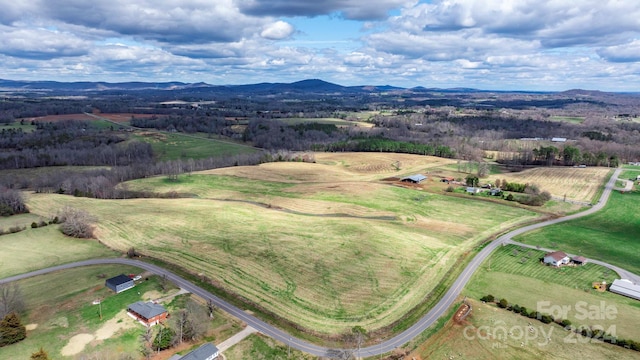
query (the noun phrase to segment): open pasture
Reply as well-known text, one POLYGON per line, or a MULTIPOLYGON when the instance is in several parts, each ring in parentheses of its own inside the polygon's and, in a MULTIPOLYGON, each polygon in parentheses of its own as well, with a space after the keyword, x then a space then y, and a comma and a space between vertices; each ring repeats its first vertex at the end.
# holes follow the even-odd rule
POLYGON ((488 237, 520 222, 533 220, 538 214, 529 210, 429 193, 413 189, 390 186, 374 179, 403 175, 406 170, 424 170, 434 166, 429 157, 371 154, 371 164, 367 167, 365 154, 354 154, 353 159, 346 154, 322 154, 318 164, 292 163, 277 163, 251 167, 237 167, 181 176, 176 183, 160 177, 129 182, 130 189, 146 189, 161 192, 175 191, 192 194, 193 198, 165 199, 93 200, 52 194, 32 194, 28 203, 34 213, 65 205, 84 209, 98 217, 97 234, 102 242, 122 252, 133 246, 140 252, 183 266, 194 273, 207 275, 217 285, 314 332, 329 334, 341 333, 356 325, 374 329, 393 323, 418 304, 438 283, 461 255, 488 237), (376 164, 391 164, 390 157, 408 164, 399 171, 378 168, 376 164), (477 217, 490 212, 490 217, 477 217))
POLYGON ((37 214, 30 214, 20 215, 12 220, 3 219, 3 221, 15 221, 18 225, 24 224, 28 229, 17 233, 0 236, 0 278, 19 274, 65 263, 101 257, 113 257, 116 253, 94 240, 81 240, 64 236, 59 230, 57 225, 50 225, 42 228, 32 229, 30 223, 42 216, 48 219, 51 211, 59 208, 53 205, 51 209, 43 209, 37 214))
POLYGON ((140 131, 133 133, 133 138, 140 141, 150 143, 154 151, 162 160, 193 159, 204 159, 212 157, 220 157, 251 153, 256 152, 258 149, 245 145, 238 144, 228 141, 223 141, 211 138, 175 133, 168 133, 156 131, 140 131))
POLYGON ((366 128, 373 128, 374 124, 360 121, 350 121, 342 119, 336 118, 280 118, 278 120, 289 125, 293 125, 307 123, 332 124, 338 127, 354 127, 354 126, 366 128))
POLYGON ((531 320, 518 314, 472 299, 467 299, 473 309, 470 315, 461 324, 450 320, 441 331, 432 336, 405 358, 418 360, 435 359, 476 359, 480 360, 509 359, 563 359, 578 358, 588 360, 613 359, 625 360, 637 359, 638 353, 618 346, 602 343, 575 336, 554 324, 544 324, 536 320, 531 320))
POLYGON ((596 167, 588 167, 584 168, 572 167, 542 167, 524 170, 520 172, 495 175, 490 176, 490 181, 501 180, 505 179, 510 182, 535 184, 543 191, 548 191, 555 197, 562 198, 566 197, 569 200, 585 202, 592 202, 594 198, 612 170, 610 168, 596 167))

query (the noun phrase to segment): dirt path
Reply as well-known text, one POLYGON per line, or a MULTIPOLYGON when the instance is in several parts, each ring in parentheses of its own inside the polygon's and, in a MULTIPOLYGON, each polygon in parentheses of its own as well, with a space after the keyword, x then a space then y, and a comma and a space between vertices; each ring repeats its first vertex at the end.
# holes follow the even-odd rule
POLYGON ((246 326, 243 330, 237 333, 231 337, 220 344, 216 346, 221 353, 225 351, 245 338, 251 334, 252 334, 258 331, 250 326, 246 326))

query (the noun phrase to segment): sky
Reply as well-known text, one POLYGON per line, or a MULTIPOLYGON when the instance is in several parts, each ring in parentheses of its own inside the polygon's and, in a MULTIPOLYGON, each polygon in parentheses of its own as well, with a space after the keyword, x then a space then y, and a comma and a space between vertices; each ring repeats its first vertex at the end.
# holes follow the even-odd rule
POLYGON ((640 91, 640 0, 250 0, 0 0, 0 78, 17 80, 95 81, 204 82, 215 85, 269 82, 290 82, 315 78, 343 85, 391 85, 403 87, 466 87, 491 90, 551 90, 586 89, 612 91, 640 91))

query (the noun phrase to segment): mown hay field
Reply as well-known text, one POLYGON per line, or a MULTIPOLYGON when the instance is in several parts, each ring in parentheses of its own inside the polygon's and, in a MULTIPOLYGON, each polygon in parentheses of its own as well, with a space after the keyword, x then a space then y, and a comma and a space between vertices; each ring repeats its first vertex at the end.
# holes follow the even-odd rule
POLYGON ((122 252, 133 246, 140 252, 180 265, 197 274, 206 275, 220 287, 237 294, 278 315, 318 333, 333 334, 347 332, 355 324, 374 329, 393 323, 422 301, 463 254, 491 235, 539 216, 536 212, 521 208, 430 193, 410 188, 392 186, 380 179, 422 173, 449 160, 420 156, 375 153, 371 154, 317 154, 315 163, 274 163, 257 166, 227 168, 180 176, 177 182, 160 177, 135 181, 126 184, 131 189, 190 194, 190 198, 160 199, 97 200, 51 194, 30 194, 28 204, 36 214, 67 205, 87 210, 98 218, 97 235, 102 242, 122 252), (400 171, 390 164, 401 161, 400 171))
POLYGON ((501 180, 505 179, 510 182, 535 184, 543 191, 547 191, 556 197, 575 201, 586 202, 592 202, 600 189, 613 169, 601 167, 588 167, 584 168, 572 167, 541 167, 525 170, 520 172, 495 175, 490 176, 490 181, 501 180))

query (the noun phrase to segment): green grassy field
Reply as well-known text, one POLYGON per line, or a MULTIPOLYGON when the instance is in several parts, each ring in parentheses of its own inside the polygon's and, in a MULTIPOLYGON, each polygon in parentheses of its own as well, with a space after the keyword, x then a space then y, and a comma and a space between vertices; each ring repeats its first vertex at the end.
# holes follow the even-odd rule
MULTIPOLYGON (((40 215, 32 214, 25 214, 2 219, 2 223, 23 224, 28 227, 25 231, 0 236, 0 278, 27 272, 65 263, 93 258, 106 257, 112 257, 120 255, 94 240, 83 240, 66 237, 61 233, 56 225, 52 225, 41 228, 31 229, 30 224, 33 220, 38 219, 40 215)), ((42 216, 48 215, 45 211, 42 216)))
POLYGON ((640 212, 638 212, 638 204, 640 200, 640 192, 636 191, 630 192, 624 194, 614 191, 604 209, 594 214, 579 219, 550 226, 518 236, 515 240, 525 243, 550 248, 559 249, 569 253, 582 255, 614 264, 640 275, 640 239, 638 235, 640 227, 640 212))
MULTIPOLYGON (((159 177, 129 183, 130 188, 151 188, 159 192, 174 191, 192 194, 195 198, 177 199, 91 200, 51 194, 33 194, 28 201, 34 213, 66 204, 87 210, 99 218, 97 233, 102 242, 123 251, 132 246, 143 253, 183 266, 192 272, 206 274, 220 287, 244 297, 261 307, 318 333, 342 333, 357 324, 372 329, 393 323, 422 301, 424 296, 434 289, 460 256, 488 237, 520 222, 533 220, 539 215, 529 210, 444 196, 370 181, 371 173, 352 167, 340 174, 341 181, 323 181, 330 167, 313 164, 275 163, 252 167, 240 167, 181 177, 175 184, 159 177), (216 174, 232 171, 253 174, 272 171, 273 180, 216 174), (478 221, 470 214, 491 213, 491 217, 478 221), (313 182, 298 180, 312 178, 313 182)), ((381 179, 389 174, 376 175, 381 179)))
POLYGON ((538 321, 529 319, 522 316, 473 299, 469 299, 473 309, 471 314, 460 324, 450 320, 442 330, 431 337, 405 358, 418 360, 435 359, 476 359, 480 360, 507 359, 563 359, 578 358, 588 360, 613 359, 638 359, 638 352, 580 337, 566 331, 557 325, 551 324, 546 325, 538 321))
POLYGON ((498 299, 505 298, 511 303, 526 307, 530 310, 543 309, 551 309, 556 306, 569 306, 566 316, 574 325, 598 325, 607 328, 614 327, 618 337, 640 340, 640 329, 636 326, 640 319, 640 302, 609 292, 600 293, 591 288, 592 282, 601 281, 611 282, 618 276, 612 270, 590 263, 580 267, 555 268, 540 264, 538 259, 545 254, 541 251, 528 249, 524 250, 514 244, 498 248, 475 274, 466 288, 464 294, 477 300, 488 294, 492 294, 498 299), (616 308, 617 315, 599 317, 605 313, 600 311, 592 316, 585 316, 583 309, 601 308, 602 304, 606 307, 616 308))
POLYGON ((574 124, 580 124, 584 121, 584 117, 568 116, 552 116, 549 118, 553 121, 564 122, 568 122, 574 124))
POLYGON ((214 157, 223 157, 256 152, 258 150, 249 146, 234 143, 230 141, 224 141, 206 138, 206 136, 192 136, 184 134, 175 133, 153 132, 136 132, 133 136, 134 139, 150 143, 155 153, 159 156, 161 160, 194 159, 200 159, 214 157))
POLYGON ((307 123, 332 124, 341 127, 349 127, 358 126, 367 128, 372 126, 372 124, 364 122, 358 121, 350 121, 337 118, 282 118, 278 120, 286 124, 291 125, 307 123))

